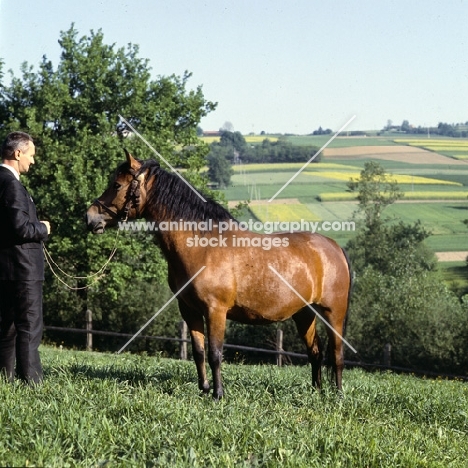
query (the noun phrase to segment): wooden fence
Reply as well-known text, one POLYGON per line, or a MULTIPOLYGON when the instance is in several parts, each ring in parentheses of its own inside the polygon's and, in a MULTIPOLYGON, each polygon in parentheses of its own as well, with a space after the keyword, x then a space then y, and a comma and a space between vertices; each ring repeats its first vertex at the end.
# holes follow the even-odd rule
MULTIPOLYGON (((307 355, 302 353, 288 352, 282 349, 283 334, 282 330, 278 330, 276 348, 274 349, 268 349, 246 346, 224 343, 224 348, 229 349, 234 349, 242 351, 265 353, 266 354, 276 354, 277 365, 281 366, 283 362, 282 356, 287 356, 307 359, 307 355)), ((85 329, 63 327, 51 326, 45 326, 44 331, 58 331, 62 332, 86 334, 86 351, 92 351, 92 339, 93 335, 100 335, 127 338, 132 338, 134 334, 111 332, 92 329, 91 323, 87 321, 85 329)), ((179 337, 154 336, 146 335, 139 335, 135 339, 143 339, 167 341, 180 342, 179 358, 186 361, 188 354, 187 349, 187 344, 191 342, 187 337, 187 324, 183 321, 179 324, 179 337)))
MULTIPOLYGON (((438 377, 468 381, 468 376, 461 376, 417 369, 400 367, 391 365, 391 344, 386 344, 383 349, 384 364, 372 364, 359 361, 345 361, 346 367, 357 367, 370 370, 389 370, 400 373, 407 373, 421 376, 438 377)), ((86 323, 84 329, 52 326, 44 326, 45 331, 58 331, 62 332, 86 334, 86 351, 92 351, 93 347, 93 335, 100 335, 126 338, 131 339, 135 334, 122 333, 94 330, 92 324, 92 311, 86 310, 86 323)), ((241 351, 253 352, 276 355, 276 365, 282 366, 284 356, 307 359, 307 355, 302 353, 288 352, 283 349, 283 334, 282 330, 277 330, 276 343, 275 349, 268 349, 224 343, 224 349, 233 349, 241 351)), ((188 360, 187 344, 191 342, 187 337, 188 330, 185 322, 181 321, 179 325, 179 337, 152 336, 146 335, 138 335, 136 339, 143 339, 180 342, 179 358, 183 360, 188 360)))

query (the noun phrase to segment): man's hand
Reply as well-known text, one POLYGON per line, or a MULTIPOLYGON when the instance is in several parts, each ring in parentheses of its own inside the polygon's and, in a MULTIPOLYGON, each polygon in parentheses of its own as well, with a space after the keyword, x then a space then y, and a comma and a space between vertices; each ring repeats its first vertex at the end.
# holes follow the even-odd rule
POLYGON ((50 224, 48 221, 41 221, 41 223, 45 224, 47 229, 47 233, 50 234, 50 229, 51 231, 50 224))

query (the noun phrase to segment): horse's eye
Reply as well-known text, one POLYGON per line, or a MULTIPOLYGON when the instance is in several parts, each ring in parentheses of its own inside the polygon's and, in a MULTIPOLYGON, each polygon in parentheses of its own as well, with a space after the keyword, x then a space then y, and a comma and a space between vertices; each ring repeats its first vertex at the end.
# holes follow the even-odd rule
POLYGON ((120 184, 117 182, 114 183, 114 188, 115 190, 119 190, 121 188, 121 184, 120 184))

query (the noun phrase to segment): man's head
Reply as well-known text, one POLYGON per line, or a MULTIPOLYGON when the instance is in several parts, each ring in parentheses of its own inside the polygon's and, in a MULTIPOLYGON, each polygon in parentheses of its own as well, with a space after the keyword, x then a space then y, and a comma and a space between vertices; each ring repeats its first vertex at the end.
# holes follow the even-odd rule
POLYGON ((16 169, 20 174, 28 172, 30 165, 34 164, 35 146, 31 136, 23 132, 12 132, 7 136, 2 145, 1 150, 1 155, 3 163, 10 165, 16 169))

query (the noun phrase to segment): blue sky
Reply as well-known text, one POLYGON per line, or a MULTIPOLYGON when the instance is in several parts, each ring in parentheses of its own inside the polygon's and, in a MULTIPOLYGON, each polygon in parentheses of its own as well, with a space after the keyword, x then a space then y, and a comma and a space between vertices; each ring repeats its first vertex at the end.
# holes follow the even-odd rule
POLYGON ((246 133, 273 132, 307 134, 320 126, 337 130, 355 114, 350 129, 380 129, 390 120, 399 125, 404 119, 415 125, 436 125, 440 121, 452 123, 468 121, 468 0, 394 0, 333 0, 329 1, 301 0, 133 0, 41 0, 0 0, 0 56, 16 76, 20 76, 20 65, 24 60, 36 67, 44 54, 57 66, 60 54, 58 35, 74 23, 81 36, 102 29, 106 43, 115 43, 119 48, 131 43, 140 45, 140 57, 149 59, 154 75, 182 75, 186 69, 194 74, 189 83, 193 88, 202 84, 206 99, 218 102, 218 108, 201 122, 203 130, 216 130, 229 121, 236 130, 246 133))

